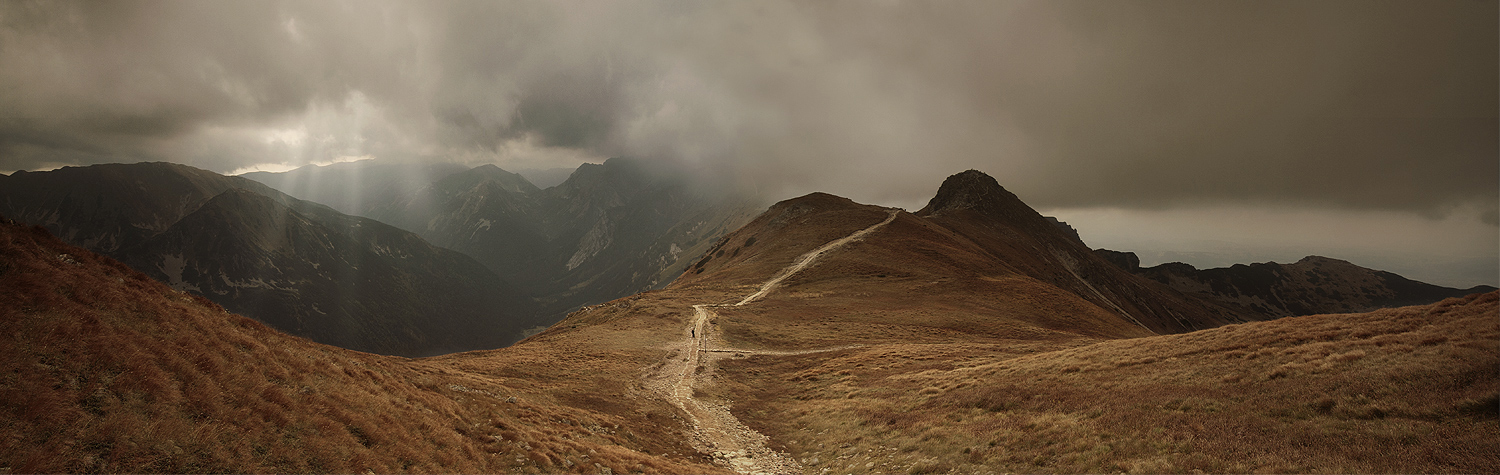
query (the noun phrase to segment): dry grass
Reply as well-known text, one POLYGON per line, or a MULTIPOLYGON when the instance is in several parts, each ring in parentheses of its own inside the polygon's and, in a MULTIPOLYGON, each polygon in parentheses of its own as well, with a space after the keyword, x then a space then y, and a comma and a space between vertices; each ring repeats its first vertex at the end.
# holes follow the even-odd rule
MULTIPOLYGON (((1210 325, 1227 317, 1149 285, 1105 279, 1097 268, 1080 260, 1072 272, 1002 229, 902 215, 879 232, 824 258, 751 306, 718 309, 714 325, 726 346, 749 349, 797 350, 862 346, 817 354, 727 357, 709 370, 715 384, 697 389, 700 396, 729 404, 738 417, 815 472, 849 473, 1132 472, 1476 472, 1500 465, 1500 444, 1492 440, 1497 428, 1500 350, 1495 294, 1422 307, 1349 315, 1324 315, 1153 337, 1122 316, 1154 312, 1176 320, 1155 322, 1153 329, 1210 325), (1080 298, 1076 273, 1092 276, 1110 297, 1080 298)), ((672 289, 749 294, 756 276, 763 278, 812 247, 877 221, 880 211, 816 196, 785 202, 722 242, 721 248, 756 250, 707 259, 704 274, 684 277, 672 289), (755 246, 736 244, 759 235, 755 246)))
MULTIPOLYGON (((380 472, 542 472, 597 473, 606 468, 614 472, 680 473, 714 471, 713 467, 659 454, 686 451, 680 443, 641 437, 634 406, 606 407, 583 396, 563 401, 539 387, 468 373, 443 360, 409 360, 333 348, 282 334, 202 300, 172 290, 116 262, 63 244, 41 229, 5 224, 0 225, 0 342, 0 468, 15 472, 380 472)), ((491 361, 495 370, 514 363, 491 361)))
MULTIPOLYGON (((904 214, 884 231, 829 256, 753 306, 716 309, 712 337, 731 347, 797 350, 862 345, 857 348, 790 356, 726 356, 701 369, 714 383, 694 388, 699 397, 728 403, 739 418, 815 472, 861 473, 1116 472, 1483 472, 1498 466, 1500 334, 1495 293, 1433 305, 1350 315, 1319 315, 1142 339, 1139 327, 1039 277, 1019 272, 952 232, 904 214)), ((65 246, 39 230, 0 225, 0 399, 0 467, 16 472, 430 472, 704 473, 725 471, 689 447, 685 416, 642 384, 660 375, 669 342, 685 339, 693 304, 737 301, 802 252, 884 219, 884 210, 812 196, 833 212, 782 204, 718 245, 701 267, 670 288, 590 307, 514 347, 412 360, 342 350, 290 337, 154 282, 117 263, 65 246)))
MULTIPOLYGON (((1186 334, 1104 342, 1019 356, 973 345, 887 345, 815 357, 754 357, 723 362, 722 393, 739 395, 736 413, 814 468, 843 472, 1157 472, 1247 472, 1426 473, 1483 472, 1500 465, 1497 412, 1500 393, 1500 335, 1495 292, 1425 306, 1346 315, 1322 315, 1232 326, 1186 334)), ((1017 347, 1018 353, 1045 349, 1017 347)))

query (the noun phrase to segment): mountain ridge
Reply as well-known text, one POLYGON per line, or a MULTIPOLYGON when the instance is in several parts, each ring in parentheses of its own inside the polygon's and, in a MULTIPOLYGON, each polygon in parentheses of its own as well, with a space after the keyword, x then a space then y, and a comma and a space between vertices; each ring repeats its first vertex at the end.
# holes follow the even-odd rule
POLYGON ((559 317, 567 311, 665 285, 720 235, 733 230, 760 210, 757 201, 695 182, 689 173, 650 164, 643 160, 617 157, 600 164, 581 164, 563 183, 543 189, 513 185, 524 178, 489 164, 449 176, 388 206, 372 210, 371 216, 419 234, 438 245, 464 252, 540 299, 547 313, 559 317))
POLYGON ((1074 293, 1087 300, 1133 320, 1155 333, 1172 333, 1245 321, 1247 316, 1212 302, 1181 293, 1122 271, 1097 256, 1073 235, 1025 204, 1015 195, 1004 189, 994 178, 973 169, 948 177, 926 207, 915 214, 940 225, 986 249, 1018 272, 1074 293))
POLYGON ((1188 264, 1177 262, 1142 268, 1134 253, 1099 249, 1094 252, 1124 270, 1143 276, 1185 292, 1212 299, 1263 319, 1326 313, 1356 313, 1378 309, 1430 303, 1447 298, 1494 291, 1496 287, 1481 285, 1465 289, 1449 288, 1412 280, 1393 273, 1361 267, 1347 261, 1319 256, 1307 256, 1290 265, 1271 262, 1235 265, 1222 268, 1200 269, 1188 264))
POLYGON ((296 198, 323 204, 348 215, 367 216, 372 208, 385 205, 432 181, 467 170, 464 166, 452 163, 398 162, 363 160, 322 166, 309 165, 285 172, 249 172, 237 176, 264 184, 296 198))
POLYGON ((145 163, 72 168, 8 178, 0 189, 0 214, 45 226, 66 239, 109 253, 139 270, 183 289, 196 289, 222 305, 293 332, 357 349, 414 356, 467 349, 502 346, 520 338, 524 328, 536 325, 534 303, 465 255, 436 248, 414 235, 372 220, 345 215, 322 205, 295 199, 254 181, 173 164, 145 163), (469 330, 480 321, 493 322, 469 330))
MULTIPOLYGON (((1051 274, 1069 274, 1119 298, 1137 280, 1087 274, 1091 264, 1062 262, 1078 245, 1054 224, 1046 237, 1020 236, 1017 224, 962 208, 929 218, 818 193, 778 203, 740 229, 708 244, 713 249, 669 286, 578 309, 550 328, 513 346, 412 360, 359 353, 292 338, 168 288, 106 258, 62 245, 42 230, 0 224, 0 296, 20 304, 0 308, 1 366, 0 464, 28 472, 555 472, 618 473, 890 472, 919 473, 1052 472, 1478 472, 1500 461, 1497 411, 1496 292, 1371 313, 1295 317, 1156 336, 1080 291, 1045 281, 1051 274)), ((1138 299, 1185 299, 1169 292, 1141 291, 1138 299)))

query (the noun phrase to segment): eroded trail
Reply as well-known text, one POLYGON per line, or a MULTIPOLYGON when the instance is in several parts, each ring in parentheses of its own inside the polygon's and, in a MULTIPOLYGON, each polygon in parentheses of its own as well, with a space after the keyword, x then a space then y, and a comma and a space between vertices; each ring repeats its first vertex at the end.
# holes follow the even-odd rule
MULTIPOLYGON (((725 405, 695 398, 694 385, 711 373, 716 354, 729 353, 788 355, 841 350, 849 347, 794 351, 741 350, 730 348, 719 348, 714 344, 709 323, 714 314, 711 308, 719 305, 693 304, 694 317, 686 339, 677 341, 667 349, 672 350, 652 385, 672 403, 687 414, 694 429, 693 446, 740 474, 760 474, 802 473, 804 469, 797 461, 768 447, 768 437, 749 428, 739 421, 725 405)), ((828 243, 804 254, 759 287, 757 291, 731 306, 743 306, 763 297, 788 278, 811 265, 820 257, 829 252, 861 238, 894 220, 900 210, 892 210, 885 220, 847 236, 828 243)))

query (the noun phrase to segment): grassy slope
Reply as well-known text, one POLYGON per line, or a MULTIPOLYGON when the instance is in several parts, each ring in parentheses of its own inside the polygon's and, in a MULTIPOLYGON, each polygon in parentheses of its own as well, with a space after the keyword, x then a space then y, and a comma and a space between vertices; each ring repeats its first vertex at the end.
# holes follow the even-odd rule
POLYGON ((736 415, 776 440, 815 471, 892 472, 1231 472, 1478 473, 1500 466, 1497 412, 1500 394, 1500 335, 1495 292, 1428 305, 1356 314, 1320 315, 1236 325, 1185 334, 1099 342, 1028 343, 994 346, 967 344, 886 344, 822 355, 736 358, 722 363, 719 393, 737 400, 736 415))
MULTIPOLYGON (((700 397, 732 402, 735 414, 816 472, 1062 472, 1317 471, 1478 472, 1497 465, 1496 366, 1500 363, 1495 294, 1430 306, 1352 315, 1326 315, 1240 325, 1180 335, 1112 340, 1139 334, 1101 309, 997 264, 975 268, 964 243, 903 215, 885 231, 828 256, 764 300, 744 307, 718 309, 717 332, 728 346, 800 350, 860 343, 861 348, 794 356, 729 356, 717 364, 716 385, 699 388, 700 397)), ((682 415, 641 386, 668 355, 664 343, 684 337, 694 303, 735 302, 805 250, 883 220, 884 210, 856 205, 815 216, 806 209, 777 208, 723 241, 701 268, 670 287, 585 309, 515 347, 417 360, 383 357, 333 348, 289 337, 180 294, 110 261, 64 246, 42 233, 7 225, 0 241, 0 300, 19 303, 0 307, 0 466, 17 471, 199 472, 238 471, 598 472, 597 462, 615 472, 721 472, 685 445, 682 415)))
MULTIPOLYGON (((282 334, 246 318, 226 313, 211 303, 172 290, 115 261, 64 244, 40 229, 0 223, 0 310, 0 466, 15 472, 560 472, 597 473, 602 465, 612 470, 681 473, 714 471, 711 466, 649 454, 689 451, 676 441, 636 435, 660 428, 635 411, 562 404, 536 381, 501 379, 466 373, 440 360, 410 360, 339 349, 282 334)), ((491 372, 528 365, 531 361, 501 358, 487 360, 491 372)))

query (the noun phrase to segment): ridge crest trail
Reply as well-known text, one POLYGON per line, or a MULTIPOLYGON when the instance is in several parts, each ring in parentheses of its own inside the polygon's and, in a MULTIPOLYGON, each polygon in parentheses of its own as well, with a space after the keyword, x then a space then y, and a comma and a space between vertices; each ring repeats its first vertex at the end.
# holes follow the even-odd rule
POLYGON ((708 307, 743 306, 763 298, 787 279, 813 264, 822 256, 849 243, 860 239, 893 221, 902 210, 892 209, 885 220, 823 245, 800 256, 770 279, 762 284, 756 292, 731 305, 697 304, 692 306, 695 316, 687 339, 679 342, 659 373, 672 380, 663 392, 670 402, 687 414, 694 430, 694 447, 740 474, 766 474, 803 473, 804 469, 795 459, 767 447, 768 437, 744 425, 722 404, 698 400, 694 395, 694 380, 707 374, 699 369, 712 362, 704 359, 704 353, 746 353, 770 355, 792 355, 855 348, 859 345, 826 349, 794 351, 762 351, 712 347, 708 334, 708 321, 714 314, 708 307))

